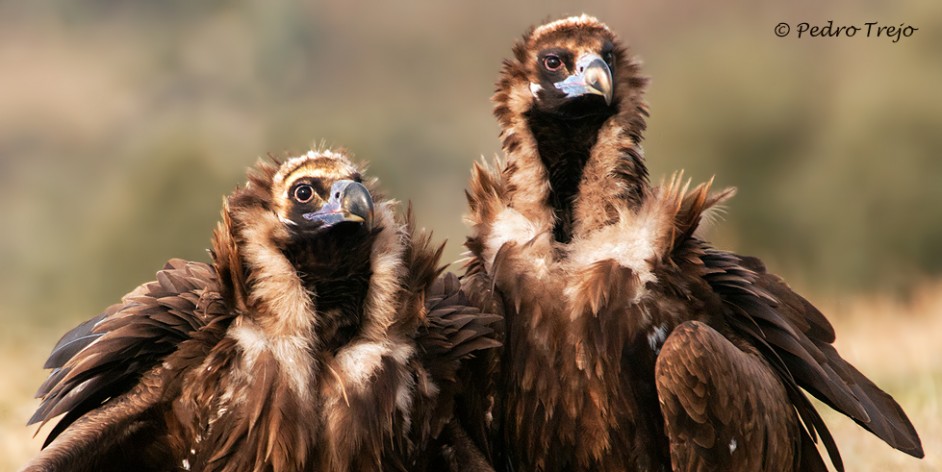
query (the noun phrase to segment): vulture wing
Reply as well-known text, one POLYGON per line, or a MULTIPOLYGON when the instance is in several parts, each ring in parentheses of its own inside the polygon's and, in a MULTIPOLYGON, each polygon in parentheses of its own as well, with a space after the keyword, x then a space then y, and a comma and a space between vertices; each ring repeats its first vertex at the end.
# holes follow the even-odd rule
POLYGON ((664 410, 674 463, 688 464, 691 470, 785 470, 789 464, 769 464, 768 460, 791 459, 786 450, 775 453, 776 445, 793 448, 800 454, 799 470, 826 470, 814 445, 819 434, 836 469, 843 470, 840 454, 824 422, 804 392, 808 392, 835 409, 848 416, 897 449, 919 458, 924 454, 917 433, 898 404, 840 356, 834 348, 835 332, 825 317, 812 304, 791 290, 781 278, 768 273, 760 260, 714 249, 692 236, 704 211, 722 198, 707 198, 706 187, 700 187, 686 196, 675 221, 677 236, 672 257, 675 264, 686 264, 690 273, 698 273, 722 302, 715 329, 693 321, 682 324, 668 337, 657 361, 658 394, 664 410), (805 428, 801 433, 777 426, 797 424, 781 406, 793 407, 805 428), (763 465, 748 462, 765 457, 763 465), (787 437, 801 444, 786 444, 787 437))
POLYGON ((129 391, 106 402, 98 408, 92 409, 77 419, 73 419, 67 427, 53 433, 57 437, 42 452, 23 468, 23 472, 76 471, 91 472, 136 470, 149 471, 174 470, 178 464, 173 463, 166 439, 167 425, 162 417, 164 412, 161 403, 161 394, 163 390, 156 380, 160 378, 159 373, 152 373, 143 378, 129 391))
POLYGON ((492 469, 482 453, 468 437, 462 426, 452 416, 452 412, 460 413, 463 409, 455 407, 455 398, 462 394, 461 387, 473 379, 466 378, 477 370, 467 365, 479 361, 478 355, 483 354, 482 359, 500 344, 495 338, 495 328, 501 318, 496 315, 483 313, 466 295, 458 278, 454 274, 448 273, 435 280, 428 291, 426 302, 426 323, 420 329, 416 340, 422 355, 422 363, 441 390, 436 407, 438 411, 430 417, 441 420, 451 419, 450 424, 436 424, 430 425, 434 437, 444 428, 443 435, 448 454, 456 470, 488 471, 492 469))
POLYGON ((742 350, 708 325, 697 321, 688 321, 676 327, 663 346, 656 365, 656 382, 667 434, 670 440, 671 462, 686 471, 764 470, 773 471, 794 469, 792 452, 795 446, 791 441, 800 441, 801 466, 797 470, 823 472, 827 470, 816 450, 812 438, 804 433, 799 433, 792 404, 782 383, 764 358, 753 349, 742 350))
MULTIPOLYGON (((665 374, 672 371, 674 379, 681 379, 680 367, 666 368, 669 363, 685 364, 687 369, 699 368, 710 377, 710 369, 722 369, 716 362, 733 362, 737 357, 742 359, 737 368, 741 370, 728 385, 735 386, 748 396, 752 390, 768 388, 766 374, 758 375, 754 372, 761 363, 764 371, 775 373, 805 427, 801 445, 803 470, 817 468, 814 450, 806 440, 805 436, 814 441, 820 436, 837 470, 844 469, 839 452, 825 424, 803 391, 808 392, 842 413, 850 417, 895 448, 919 458, 923 453, 920 441, 911 423, 897 403, 852 366, 841 358, 832 345, 835 333, 822 314, 803 298, 796 294, 779 278, 766 272, 760 261, 709 248, 694 239, 690 239, 704 265, 704 278, 723 301, 725 310, 723 318, 735 338, 740 338, 761 356, 761 361, 742 351, 743 346, 738 346, 723 358, 696 356, 686 361, 665 359, 658 361, 665 374)), ((715 352, 717 333, 701 332, 698 336, 681 329, 677 340, 668 339, 668 343, 681 344, 686 337, 696 353, 698 345, 706 352, 709 345, 715 352)), ((694 410, 701 413, 705 405, 692 402, 694 410)), ((675 390, 671 394, 682 395, 675 390)))
POLYGON ((447 273, 435 281, 429 289, 426 302, 427 315, 425 328, 420 330, 418 341, 424 352, 424 364, 435 378, 457 384, 457 373, 460 361, 472 357, 475 352, 500 346, 499 342, 494 339, 495 325, 501 319, 498 315, 482 313, 480 309, 474 305, 462 289, 458 277, 451 273, 447 273))
MULTIPOLYGON (((478 446, 487 460, 493 464, 501 464, 504 460, 504 451, 493 449, 499 444, 495 435, 500 429, 503 407, 502 400, 504 392, 499 390, 502 356, 506 356, 503 347, 483 352, 463 365, 459 376, 467 387, 459 393, 455 413, 462 428, 461 433, 478 446)), ((506 335, 502 300, 494 288, 493 280, 485 271, 479 259, 473 259, 461 279, 462 292, 468 295, 471 304, 487 313, 494 313, 497 320, 493 325, 495 329, 494 338, 498 345, 502 344, 506 335)))
POLYGON ((97 470, 104 464, 112 465, 125 463, 117 459, 105 459, 102 455, 113 454, 119 456, 130 454, 120 446, 142 434, 154 434, 160 420, 154 407, 165 397, 164 392, 172 386, 162 384, 171 376, 161 364, 186 341, 193 339, 195 333, 210 324, 217 325, 228 319, 227 312, 217 289, 218 281, 214 269, 208 264, 172 259, 157 274, 157 280, 140 286, 104 312, 70 331, 58 342, 44 367, 54 369, 36 393, 43 400, 28 424, 45 423, 63 415, 44 442, 44 449, 51 444, 33 463, 40 468, 57 464, 75 468, 74 462, 60 462, 65 457, 86 457, 89 470, 97 470))
POLYGON ((755 257, 740 257, 740 264, 755 274, 754 285, 778 301, 775 310, 791 328, 802 349, 813 356, 809 360, 807 356, 793 355, 784 345, 775 347, 780 353, 783 361, 792 373, 800 386, 828 405, 846 415, 893 447, 915 457, 924 457, 924 452, 916 430, 898 403, 849 363, 842 358, 832 344, 835 339, 834 330, 822 313, 809 302, 791 289, 780 277, 767 272, 763 263, 755 257))

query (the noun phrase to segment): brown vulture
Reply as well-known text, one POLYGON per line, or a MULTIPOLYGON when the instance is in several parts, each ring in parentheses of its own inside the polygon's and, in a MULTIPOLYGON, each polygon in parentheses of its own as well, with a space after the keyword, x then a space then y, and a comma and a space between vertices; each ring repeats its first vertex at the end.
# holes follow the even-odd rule
POLYGON ((755 259, 719 250, 697 236, 696 229, 710 208, 732 195, 731 189, 712 194, 708 183, 690 190, 678 175, 660 187, 650 185, 640 145, 648 112, 642 96, 646 83, 635 60, 606 25, 586 15, 554 21, 531 30, 513 47, 513 57, 504 63, 493 99, 505 158, 493 165, 475 164, 469 187, 470 261, 463 283, 471 296, 503 313, 503 347, 483 360, 463 418, 468 431, 498 468, 509 470, 695 470, 746 471, 827 470, 815 444, 820 436, 836 469, 843 469, 836 446, 805 391, 852 419, 896 449, 920 458, 923 453, 918 435, 899 405, 838 354, 832 345, 836 335, 824 315, 755 259))
POLYGON ((492 326, 498 318, 470 307, 454 275, 440 276, 441 246, 433 246, 428 235, 415 232, 411 216, 404 221, 396 216, 397 202, 380 198, 374 181, 363 181, 360 172, 340 151, 318 150, 280 163, 259 162, 248 174, 248 182, 224 200, 222 218, 212 238, 212 264, 172 259, 157 275, 157 280, 140 286, 103 313, 70 331, 58 342, 45 366, 54 370, 37 394, 43 399, 30 423, 60 419, 49 435, 43 450, 24 470, 31 471, 173 470, 234 471, 436 470, 447 459, 438 453, 446 447, 453 457, 468 452, 438 442, 451 417, 459 365, 471 355, 495 346, 492 326))

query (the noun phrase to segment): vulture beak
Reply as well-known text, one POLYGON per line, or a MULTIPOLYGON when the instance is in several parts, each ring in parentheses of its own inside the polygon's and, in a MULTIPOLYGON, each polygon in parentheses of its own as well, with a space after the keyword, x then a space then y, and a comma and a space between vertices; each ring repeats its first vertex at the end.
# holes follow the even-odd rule
POLYGON ((355 222, 363 224, 367 230, 372 229, 373 221, 373 200, 368 190, 362 184, 349 180, 338 180, 332 185, 329 200, 317 211, 301 215, 308 220, 322 222, 324 228, 329 227, 341 222, 355 222))
POLYGON ((564 80, 554 84, 556 88, 562 91, 570 98, 590 94, 601 95, 605 100, 606 104, 610 106, 613 96, 613 82, 612 73, 609 67, 601 57, 595 54, 585 54, 576 61, 576 72, 564 80))

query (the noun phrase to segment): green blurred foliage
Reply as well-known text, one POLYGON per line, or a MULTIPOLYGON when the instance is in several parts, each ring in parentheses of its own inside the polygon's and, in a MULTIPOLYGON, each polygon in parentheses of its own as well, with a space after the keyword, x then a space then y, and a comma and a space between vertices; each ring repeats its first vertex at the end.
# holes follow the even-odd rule
POLYGON ((901 292, 918 281, 942 273, 942 93, 942 5, 932 2, 866 3, 761 3, 565 2, 438 2, 407 0, 356 6, 345 2, 233 1, 56 1, 0 3, 0 286, 0 317, 36 323, 85 319, 145 280, 170 257, 204 259, 223 196, 242 181, 244 169, 259 156, 298 153, 319 142, 350 148, 398 199, 414 201, 420 222, 449 242, 446 258, 458 259, 463 239, 464 187, 472 161, 499 151, 489 100, 502 59, 529 25, 564 14, 587 12, 603 18, 642 57, 652 82, 648 96, 652 111, 645 149, 655 180, 683 167, 697 181, 716 175, 718 185, 736 185, 741 191, 710 235, 718 246, 764 257, 771 267, 811 293, 883 290, 901 292), (831 18, 838 24, 913 24, 919 31, 895 44, 880 38, 777 38, 772 31, 777 22, 825 24, 831 18))

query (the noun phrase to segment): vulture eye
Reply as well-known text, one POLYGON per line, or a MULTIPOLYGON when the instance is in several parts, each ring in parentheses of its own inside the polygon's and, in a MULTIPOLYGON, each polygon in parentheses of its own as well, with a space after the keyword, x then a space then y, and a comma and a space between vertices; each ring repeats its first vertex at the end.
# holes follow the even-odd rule
POLYGON ((611 67, 613 66, 614 57, 613 53, 609 51, 603 54, 603 58, 606 63, 611 67))
POLYGON ((295 189, 293 193, 295 200, 301 203, 306 203, 310 201, 313 197, 315 192, 312 186, 308 184, 299 184, 295 189))
POLYGON ((546 69, 550 71, 555 71, 559 70, 562 65, 562 62, 558 56, 554 55, 547 55, 543 60, 543 64, 546 69))

